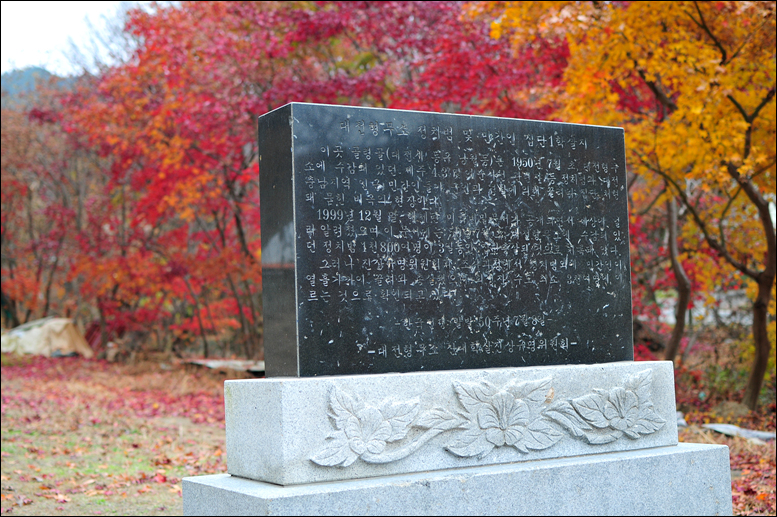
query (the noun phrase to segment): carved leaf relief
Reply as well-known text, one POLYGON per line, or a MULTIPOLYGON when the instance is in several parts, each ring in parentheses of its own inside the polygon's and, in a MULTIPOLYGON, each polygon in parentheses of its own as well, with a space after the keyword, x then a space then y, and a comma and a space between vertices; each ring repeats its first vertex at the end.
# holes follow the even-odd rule
POLYGON ((433 408, 423 413, 414 426, 427 429, 436 429, 444 431, 456 428, 462 424, 462 419, 456 415, 442 408, 433 408))
POLYGON ((493 450, 494 444, 488 441, 484 432, 475 423, 470 421, 464 424, 464 431, 457 434, 455 440, 446 446, 446 450, 460 457, 472 457, 476 456, 480 458, 484 457, 493 450))
POLYGON ((454 389, 464 410, 461 414, 467 421, 464 432, 446 446, 447 451, 462 457, 484 457, 496 447, 510 446, 524 453, 528 453, 529 449, 538 450, 550 447, 563 437, 562 433, 543 422, 542 407, 550 389, 551 377, 536 381, 517 383, 513 380, 502 389, 498 390, 486 382, 476 383, 454 383, 454 389))
POLYGON ((322 466, 333 466, 346 467, 352 464, 359 456, 348 445, 348 439, 343 431, 338 431, 328 436, 326 444, 324 448, 311 458, 312 461, 322 466))
POLYGON ((328 437, 325 447, 310 459, 321 466, 336 466, 347 467, 360 457, 367 455, 379 455, 384 452, 387 443, 404 439, 408 432, 410 424, 420 410, 417 398, 406 402, 385 404, 382 410, 365 405, 359 400, 338 389, 334 389, 330 392, 328 413, 337 431, 328 437))
POLYGON ((632 439, 638 439, 642 435, 651 434, 665 425, 666 420, 655 413, 650 396, 650 386, 652 382, 652 370, 645 370, 626 378, 625 387, 616 387, 609 390, 594 389, 593 393, 567 401, 560 401, 550 406, 545 413, 551 419, 560 424, 577 437, 584 437, 590 444, 602 444, 612 442, 624 435, 632 439))
POLYGON ((397 441, 405 438, 410 429, 410 424, 416 417, 419 412, 420 408, 418 399, 413 399, 411 402, 393 403, 385 405, 381 411, 381 414, 389 424, 391 432, 386 441, 391 442, 397 441))
POLYGON ((652 370, 648 369, 627 377, 623 385, 606 390, 594 389, 589 393, 572 399, 557 399, 549 377, 535 381, 518 382, 515 378, 500 388, 485 382, 468 383, 454 382, 452 387, 461 408, 456 413, 441 407, 433 407, 422 411, 418 397, 405 401, 387 400, 378 407, 367 405, 336 387, 330 390, 328 412, 335 431, 327 437, 324 447, 310 459, 320 466, 348 467, 358 459, 368 463, 389 463, 409 456, 441 433, 454 432, 444 449, 457 456, 484 458, 496 448, 511 447, 524 454, 552 447, 566 435, 562 430, 593 445, 610 443, 625 435, 632 440, 656 432, 667 422, 655 412, 651 398, 652 370), (407 439, 412 428, 424 430, 407 439))

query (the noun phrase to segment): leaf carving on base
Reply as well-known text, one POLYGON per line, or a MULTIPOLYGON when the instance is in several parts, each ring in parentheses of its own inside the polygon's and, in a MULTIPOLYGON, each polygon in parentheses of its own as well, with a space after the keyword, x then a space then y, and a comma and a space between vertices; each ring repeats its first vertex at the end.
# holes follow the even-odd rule
POLYGON ((655 412, 651 396, 652 370, 648 369, 627 377, 623 385, 604 390, 594 388, 590 393, 571 399, 556 399, 551 377, 531 381, 517 382, 516 378, 499 388, 487 382, 454 382, 452 386, 460 405, 458 414, 438 406, 422 411, 418 397, 405 401, 386 400, 378 407, 371 406, 335 387, 330 391, 328 413, 335 431, 327 437, 324 447, 309 459, 317 464, 328 467, 347 467, 359 459, 368 463, 388 463, 402 459, 412 454, 442 432, 456 432, 444 449, 458 457, 483 459, 496 448, 511 447, 524 454, 550 448, 565 436, 563 429, 574 437, 584 439, 591 445, 601 445, 616 441, 624 435, 633 440, 661 429, 667 422, 655 412), (423 430, 414 434, 410 440, 406 440, 412 428, 423 430))
POLYGON ((625 435, 631 439, 637 439, 642 435, 650 434, 660 429, 667 422, 655 412, 651 398, 652 370, 647 369, 626 378, 625 387, 616 387, 609 390, 594 389, 592 393, 567 401, 560 401, 551 405, 544 414, 568 430, 573 436, 585 438, 590 444, 600 445, 612 442, 625 435))
POLYGON ((446 430, 454 428, 460 424, 460 418, 443 411, 437 411, 423 416, 415 426, 429 429, 428 431, 411 442, 391 451, 386 450, 387 444, 400 441, 406 438, 420 410, 420 404, 417 398, 406 401, 386 401, 378 408, 367 405, 336 387, 330 390, 328 414, 336 431, 328 437, 323 448, 309 459, 317 464, 328 467, 347 467, 359 458, 370 463, 386 463, 400 459, 412 453, 434 436, 446 430))
POLYGON ((550 390, 551 377, 534 381, 517 383, 515 378, 500 390, 485 382, 475 383, 454 383, 454 389, 464 410, 461 414, 466 421, 464 432, 459 434, 446 448, 449 452, 462 457, 476 457, 482 459, 497 447, 510 446, 523 453, 528 453, 529 449, 538 450, 549 448, 562 438, 563 434, 553 427, 543 416, 543 406, 550 390))

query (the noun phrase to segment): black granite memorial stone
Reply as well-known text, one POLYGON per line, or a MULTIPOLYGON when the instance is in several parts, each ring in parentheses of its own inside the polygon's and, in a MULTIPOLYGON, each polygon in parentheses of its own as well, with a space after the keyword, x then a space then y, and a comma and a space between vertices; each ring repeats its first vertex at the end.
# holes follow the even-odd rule
POLYGON ((462 115, 292 103, 258 118, 261 210, 265 364, 268 376, 308 376, 516 366, 598 363, 633 359, 627 202, 623 129, 617 128, 462 115))

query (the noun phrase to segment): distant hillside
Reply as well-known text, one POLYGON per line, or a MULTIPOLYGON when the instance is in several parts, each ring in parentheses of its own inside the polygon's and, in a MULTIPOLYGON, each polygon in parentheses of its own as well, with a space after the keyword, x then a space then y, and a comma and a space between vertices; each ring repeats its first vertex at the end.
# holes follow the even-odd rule
POLYGON ((1 89, 13 98, 20 93, 34 91, 36 82, 41 79, 46 80, 52 76, 51 72, 39 67, 29 67, 21 70, 12 70, 2 74, 1 81, 1 89))
POLYGON ((69 89, 75 82, 75 78, 58 78, 43 68, 39 67, 29 67, 19 70, 12 70, 2 74, 0 87, 4 95, 2 99, 3 106, 9 103, 25 102, 24 95, 35 91, 36 83, 48 81, 52 77, 56 77, 56 82, 61 89, 69 89))

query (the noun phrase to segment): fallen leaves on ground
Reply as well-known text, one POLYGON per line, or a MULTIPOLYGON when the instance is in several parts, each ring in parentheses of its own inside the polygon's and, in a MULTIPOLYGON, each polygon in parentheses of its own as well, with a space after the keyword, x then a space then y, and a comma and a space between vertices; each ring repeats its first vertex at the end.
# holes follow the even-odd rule
POLYGON ((777 504, 775 492, 775 481, 777 477, 775 453, 776 449, 774 440, 766 442, 751 440, 739 437, 730 437, 693 425, 688 428, 680 430, 680 442, 723 444, 729 447, 732 482, 732 502, 734 515, 746 515, 755 516, 775 515, 777 504))
POLYGON ((151 364, 145 370, 78 358, 15 358, 4 355, 2 381, 2 513, 12 512, 24 515, 103 513, 172 515, 181 513, 181 477, 226 472, 224 428, 223 378, 208 372, 191 372, 181 368, 165 372, 151 364))
MULTIPOLYGON (((182 513, 181 477, 226 472, 223 393, 223 377, 206 371, 188 371, 182 368, 165 371, 152 364, 139 368, 73 358, 16 358, 3 356, 2 393, 2 495, 0 505, 3 514, 11 512, 22 515, 75 514, 99 515, 103 513, 173 515, 182 513)), ((732 501, 735 515, 775 515, 775 442, 759 443, 718 434, 694 424, 711 420, 711 414, 693 413, 686 416, 692 425, 680 433, 680 441, 729 445, 732 471, 732 501)), ((773 411, 765 422, 770 429, 775 425, 773 411)))

